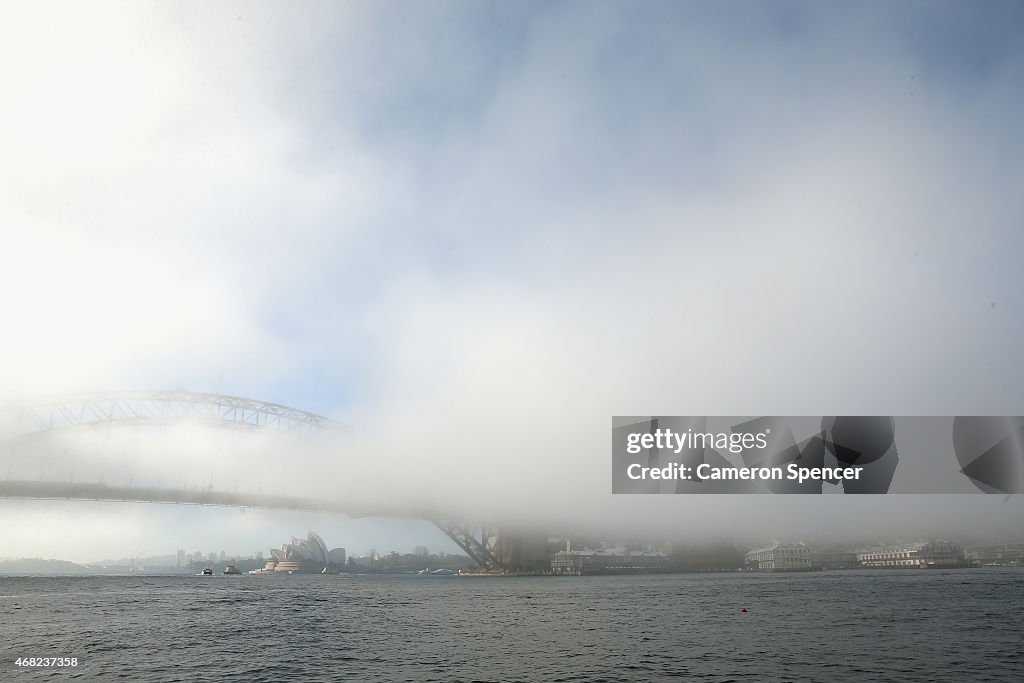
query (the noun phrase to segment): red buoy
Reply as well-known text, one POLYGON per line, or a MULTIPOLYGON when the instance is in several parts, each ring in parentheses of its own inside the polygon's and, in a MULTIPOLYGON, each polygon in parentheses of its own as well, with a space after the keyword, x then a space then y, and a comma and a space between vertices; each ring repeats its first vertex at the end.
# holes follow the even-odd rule
POLYGON ((745 613, 747 612, 747 610, 746 608, 742 608, 741 607, 740 612, 745 613))

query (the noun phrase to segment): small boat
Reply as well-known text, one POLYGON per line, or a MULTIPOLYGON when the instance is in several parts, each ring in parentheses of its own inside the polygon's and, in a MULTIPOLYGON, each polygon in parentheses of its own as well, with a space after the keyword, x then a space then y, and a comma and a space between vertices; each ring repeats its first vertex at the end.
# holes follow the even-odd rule
POLYGON ((224 568, 223 573, 225 575, 237 575, 243 573, 234 565, 229 565, 224 568))
POLYGON ((202 575, 205 576, 212 576, 214 571, 210 568, 206 568, 202 570, 202 575))

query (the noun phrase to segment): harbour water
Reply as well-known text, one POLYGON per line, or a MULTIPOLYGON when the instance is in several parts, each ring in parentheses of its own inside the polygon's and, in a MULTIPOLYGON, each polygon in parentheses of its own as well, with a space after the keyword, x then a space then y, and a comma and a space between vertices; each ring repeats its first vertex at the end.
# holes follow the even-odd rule
POLYGON ((705 681, 772 680, 801 681, 1024 681, 1024 570, 986 568, 970 570, 841 571, 806 574, 703 574, 603 577, 474 578, 414 576, 224 576, 0 577, 0 680, 263 681, 305 680, 394 681, 641 681, 684 677, 705 681), (62 670, 14 667, 18 657, 77 657, 79 666, 62 670))

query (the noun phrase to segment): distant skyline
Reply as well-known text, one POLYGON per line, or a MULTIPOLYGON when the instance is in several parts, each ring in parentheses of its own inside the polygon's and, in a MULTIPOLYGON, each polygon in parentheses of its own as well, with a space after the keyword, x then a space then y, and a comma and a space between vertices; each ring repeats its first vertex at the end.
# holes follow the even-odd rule
MULTIPOLYGON (((5 3, 0 9, 0 402, 69 391, 188 388, 272 401, 334 417, 352 428, 349 439, 295 454, 295 475, 279 478, 273 453, 231 460, 210 435, 175 435, 161 447, 110 448, 118 471, 253 481, 261 471, 289 490, 389 500, 530 525, 708 538, 962 534, 1002 536, 1024 524, 1023 497, 939 496, 772 498, 612 497, 608 477, 608 422, 611 415, 1024 415, 1024 277, 1021 272, 1024 165, 1024 5, 1018 2, 780 2, 272 3, 5 3)), ((311 529, 346 547, 456 547, 426 521, 108 503, 0 501, 0 556, 127 556, 149 545, 251 549, 311 529)), ((0 477, 11 457, 0 450, 0 477)))
MULTIPOLYGON (((116 566, 139 565, 140 571, 179 566, 177 550, 181 552, 182 568, 193 562, 212 562, 245 560, 270 559, 268 549, 260 549, 249 552, 234 552, 226 550, 199 550, 201 557, 196 557, 197 549, 180 548, 170 552, 149 552, 123 557, 97 558, 88 561, 70 560, 65 557, 40 558, 10 557, 0 555, 0 563, 22 559, 62 562, 68 561, 95 569, 105 565, 116 566)), ((791 541, 789 545, 805 545, 812 550, 853 551, 873 548, 902 546, 936 539, 889 538, 886 542, 865 543, 843 542, 837 543, 826 540, 817 542, 791 541)), ((444 555, 469 559, 460 549, 453 552, 443 550, 437 551, 418 545, 407 549, 387 548, 370 548, 363 552, 354 552, 345 547, 348 558, 364 560, 374 556, 385 558, 393 553, 401 556, 436 557, 444 555)), ((699 543, 689 543, 684 540, 673 542, 667 541, 640 545, 660 548, 675 547, 686 549, 708 549, 726 546, 745 552, 787 543, 762 539, 745 543, 735 543, 724 540, 710 540, 699 543)), ((980 542, 976 539, 944 537, 938 540, 952 540, 966 551, 997 548, 1011 548, 1018 556, 1024 544, 1024 534, 998 540, 990 539, 986 542, 980 542)), ((573 543, 573 550, 591 549, 604 547, 621 549, 632 544, 605 539, 595 543, 573 543)))

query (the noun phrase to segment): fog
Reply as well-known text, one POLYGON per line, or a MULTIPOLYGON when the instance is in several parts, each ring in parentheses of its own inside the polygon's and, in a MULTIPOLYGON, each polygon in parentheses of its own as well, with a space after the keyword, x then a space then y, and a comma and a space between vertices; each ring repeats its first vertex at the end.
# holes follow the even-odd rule
MULTIPOLYGON (((329 415, 348 428, 302 444, 188 427, 160 432, 59 433, 0 455, 0 471, 28 478, 87 476, 332 498, 395 516, 432 514, 568 533, 577 531, 749 541, 836 538, 873 541, 935 535, 1020 541, 1021 497, 975 496, 612 496, 609 468, 610 415, 1021 414, 1024 398, 1018 340, 1024 337, 1021 275, 1022 153, 1020 8, 1012 3, 970 7, 767 5, 754 8, 696 4, 409 5, 374 4, 95 6, 56 3, 4 8, 0 34, 0 272, 4 308, 0 346, 0 402, 78 391, 183 388, 263 399, 329 415)), ((315 522, 327 537, 356 532, 326 517, 151 506, 23 501, 0 503, 2 553, 91 559, 134 552, 137 545, 271 545, 315 522)), ((382 525, 380 546, 411 540, 382 525)))

